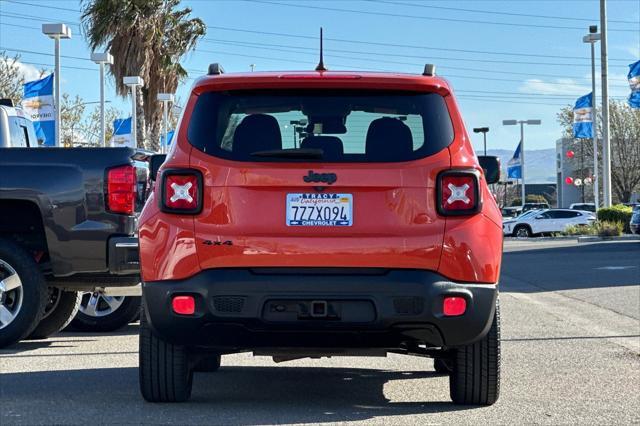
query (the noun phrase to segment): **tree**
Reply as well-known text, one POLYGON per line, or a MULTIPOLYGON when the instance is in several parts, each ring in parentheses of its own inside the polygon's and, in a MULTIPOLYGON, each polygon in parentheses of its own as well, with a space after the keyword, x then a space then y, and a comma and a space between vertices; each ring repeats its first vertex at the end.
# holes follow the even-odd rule
POLYGON ((125 98, 128 94, 128 88, 122 81, 125 76, 138 75, 143 78, 145 85, 136 98, 138 117, 138 141, 144 141, 145 148, 157 150, 162 120, 161 106, 157 99, 157 94, 163 92, 174 93, 180 81, 187 77, 187 72, 179 63, 181 57, 194 48, 197 40, 206 33, 206 26, 202 20, 188 17, 191 12, 191 8, 177 9, 181 0, 82 0, 82 23, 91 48, 106 47, 114 57, 114 63, 109 69, 115 80, 117 94, 125 98))
MULTIPOLYGON (((100 146, 100 106, 96 106, 84 122, 83 129, 86 139, 91 145, 100 146)), ((105 141, 108 146, 114 132, 113 124, 114 120, 123 116, 123 113, 115 107, 107 107, 105 110, 105 141)))
MULTIPOLYGON (((528 203, 543 203, 550 204, 546 197, 542 195, 532 194, 528 194, 525 199, 527 204, 528 203)), ((511 203, 511 206, 521 206, 522 204, 522 198, 520 197, 515 197, 511 203)))
POLYGON ((81 123, 85 108, 85 104, 82 98, 77 95, 72 99, 68 93, 62 94, 60 115, 61 117, 61 125, 60 129, 62 142, 62 145, 66 147, 73 147, 76 143, 84 141, 81 130, 81 123))
POLYGON ((18 105, 21 101, 23 96, 23 85, 25 81, 18 65, 20 56, 9 57, 5 51, 0 51, 0 98, 7 98, 13 101, 14 105, 18 105))
MULTIPOLYGON (((609 113, 610 129, 612 190, 615 202, 628 202, 632 193, 640 191, 640 110, 630 108, 625 102, 610 101, 609 113)), ((565 161, 581 162, 592 165, 593 145, 590 140, 576 139, 577 156, 572 160, 565 161)), ((557 116, 557 120, 563 128, 563 138, 573 138, 572 126, 573 122, 573 109, 570 105, 561 109, 557 116)), ((598 153, 602 153, 601 129, 600 125, 602 121, 600 111, 597 111, 598 121, 597 135, 598 139, 598 153)), ((599 170, 602 170, 602 159, 600 154, 599 159, 599 170)), ((601 174, 599 173, 601 183, 601 174)))

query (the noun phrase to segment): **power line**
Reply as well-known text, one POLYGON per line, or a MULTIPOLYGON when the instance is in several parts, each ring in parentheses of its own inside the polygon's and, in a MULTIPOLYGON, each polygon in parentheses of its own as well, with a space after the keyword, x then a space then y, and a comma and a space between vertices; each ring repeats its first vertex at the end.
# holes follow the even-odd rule
MULTIPOLYGON (((16 49, 4 47, 0 46, 0 50, 4 50, 14 52, 32 54, 46 56, 54 56, 54 54, 52 53, 39 52, 21 49, 16 49)), ((81 60, 86 61, 91 61, 91 58, 73 56, 67 55, 60 55, 60 57, 65 58, 81 60)))
MULTIPOLYGON (((46 22, 50 22, 51 18, 40 17, 36 16, 22 14, 10 12, 1 12, 0 16, 5 16, 9 18, 25 20, 33 21, 46 22)), ((60 21, 63 23, 70 26, 72 25, 80 28, 80 24, 78 23, 67 21, 60 21)))
MULTIPOLYGON (((469 9, 452 7, 428 5, 417 3, 412 3, 392 1, 382 0, 361 0, 369 2, 396 5, 405 5, 405 6, 444 10, 468 12, 473 13, 510 16, 521 17, 528 17, 548 19, 563 20, 587 22, 593 22, 598 20, 598 18, 582 18, 558 16, 544 15, 531 14, 497 11, 491 11, 475 9, 469 9)), ((638 24, 634 21, 614 20, 609 20, 609 22, 632 24, 638 24)))
MULTIPOLYGON (((507 64, 518 65, 531 65, 554 66, 561 66, 576 67, 580 66, 587 67, 587 64, 567 63, 532 62, 526 61, 512 61, 485 59, 451 57, 429 56, 428 60, 445 60, 471 62, 507 64)), ((370 58, 356 58, 359 60, 374 62, 383 62, 401 65, 415 65, 417 64, 404 62, 384 60, 380 60, 369 57, 370 58)), ((317 56, 317 53, 298 52, 279 48, 266 48, 262 47, 262 49, 295 53, 305 53, 317 56)), ((234 45, 245 45, 254 44, 261 45, 258 43, 247 43, 228 41, 222 42, 222 43, 234 45)), ((357 59, 349 56, 330 55, 332 56, 340 58, 357 59)), ((345 50, 341 52, 360 54, 361 52, 345 50)), ((337 51, 342 51, 338 49, 327 49, 325 50, 326 56, 330 56, 327 52, 332 50, 337 51)), ((421 58, 426 58, 423 56, 408 56, 406 57, 421 58)), ((299 49, 315 50, 316 49, 298 48, 299 49)), ((369 52, 369 54, 378 55, 377 53, 369 52)))
POLYGON ((48 6, 50 5, 45 6, 41 4, 37 4, 33 3, 19 1, 13 0, 4 0, 4 1, 12 3, 31 6, 38 7, 43 7, 51 9, 66 11, 75 12, 77 13, 81 11, 79 10, 73 9, 54 6, 48 6))
MULTIPOLYGON (((431 50, 451 52, 487 54, 545 58, 568 59, 582 59, 590 61, 590 57, 583 56, 554 55, 508 52, 465 49, 447 48, 420 45, 400 44, 384 42, 379 42, 356 40, 343 39, 339 38, 324 37, 324 40, 363 45, 371 45, 384 47, 403 48, 425 50, 431 50)), ((265 35, 304 39, 316 41, 318 40, 317 36, 312 36, 297 34, 275 32, 251 30, 220 26, 207 26, 209 29, 265 35)), ((616 58, 610 58, 611 61, 623 61, 626 63, 630 59, 616 58)), ((206 37, 202 40, 209 40, 206 37)))
MULTIPOLYGON (((584 27, 574 27, 536 24, 516 23, 512 23, 492 21, 487 21, 464 19, 423 16, 394 13, 348 9, 321 6, 317 6, 306 4, 299 4, 285 3, 263 0, 243 0, 252 3, 308 9, 350 13, 379 16, 427 20, 435 21, 456 22, 471 24, 480 24, 497 25, 515 27, 544 28, 548 29, 571 30, 577 30, 584 31, 584 27)), ((610 29, 610 31, 625 32, 636 32, 635 30, 617 29, 610 29)))
MULTIPOLYGON (((264 46, 284 46, 265 43, 246 43, 217 39, 208 39, 215 40, 216 43, 239 47, 245 47, 263 50, 278 51, 316 56, 316 52, 300 52, 299 50, 306 50, 315 51, 313 48, 292 47, 298 51, 276 48, 270 48, 264 46)), ((336 55, 328 52, 337 51, 351 53, 359 53, 366 54, 367 52, 348 51, 336 49, 327 49, 324 56, 338 58, 372 62, 379 63, 387 63, 392 64, 407 65, 418 68, 423 66, 423 63, 415 63, 366 58, 358 58, 351 56, 336 55)), ((472 78, 480 80, 510 81, 515 82, 523 82, 523 80, 507 79, 466 75, 457 75, 447 73, 444 77, 449 77, 472 78)), ((469 68, 457 67, 452 67, 443 65, 442 68, 447 69, 469 71, 469 68)), ((195 49, 196 52, 212 53, 214 54, 218 52, 202 49, 195 49)), ((558 82, 547 82, 550 84, 565 85, 568 83, 558 82)), ((544 74, 532 74, 522 73, 536 77, 544 76, 544 74)), ((494 70, 478 70, 480 71, 494 73, 494 70)), ((395 71, 387 69, 378 69, 380 71, 395 71)), ((556 76, 560 78, 573 78, 566 76, 556 76)), ((625 83, 624 85, 616 85, 619 87, 628 87, 625 83)), ((589 78, 583 77, 577 77, 587 80, 589 78)), ((423 58, 418 56, 408 56, 410 57, 423 58)), ((370 52, 370 54, 379 55, 376 53, 370 52)), ((372 68, 362 68, 365 69, 374 69, 372 68)), ((293 58, 289 61, 295 61, 293 58)), ((431 57, 428 59, 435 59, 431 57)))

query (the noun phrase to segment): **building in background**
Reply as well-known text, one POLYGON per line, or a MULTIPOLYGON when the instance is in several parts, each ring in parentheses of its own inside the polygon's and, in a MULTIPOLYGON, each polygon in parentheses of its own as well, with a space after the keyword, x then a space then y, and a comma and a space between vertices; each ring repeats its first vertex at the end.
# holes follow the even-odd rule
POLYGON ((592 181, 593 158, 591 156, 591 151, 586 152, 580 144, 576 139, 568 138, 563 138, 556 141, 556 172, 557 202, 558 208, 567 208, 573 203, 593 203, 594 199, 592 181))

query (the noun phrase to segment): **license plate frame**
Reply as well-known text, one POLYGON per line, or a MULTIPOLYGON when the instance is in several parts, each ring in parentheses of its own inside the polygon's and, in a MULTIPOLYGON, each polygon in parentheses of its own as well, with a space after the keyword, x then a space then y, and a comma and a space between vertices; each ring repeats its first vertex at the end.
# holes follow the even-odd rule
POLYGON ((286 200, 285 222, 287 226, 302 227, 348 227, 353 226, 353 194, 343 193, 286 193, 286 200))

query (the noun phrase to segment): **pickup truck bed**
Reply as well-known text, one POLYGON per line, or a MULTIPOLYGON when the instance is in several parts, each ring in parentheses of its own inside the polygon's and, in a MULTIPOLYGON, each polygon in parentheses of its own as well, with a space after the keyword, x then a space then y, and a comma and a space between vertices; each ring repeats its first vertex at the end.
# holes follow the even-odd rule
POLYGON ((126 148, 73 148, 69 149, 49 148, 28 149, 0 149, 0 237, 11 239, 18 242, 34 255, 43 273, 52 279, 64 278, 65 282, 92 282, 118 277, 111 281, 124 284, 134 284, 138 282, 136 224, 136 212, 141 209, 145 199, 147 176, 147 169, 135 158, 142 159, 134 150, 126 148), (136 174, 135 209, 130 215, 110 211, 107 204, 108 190, 108 170, 123 166, 133 166, 136 174))

